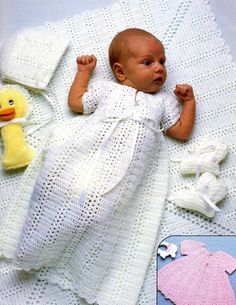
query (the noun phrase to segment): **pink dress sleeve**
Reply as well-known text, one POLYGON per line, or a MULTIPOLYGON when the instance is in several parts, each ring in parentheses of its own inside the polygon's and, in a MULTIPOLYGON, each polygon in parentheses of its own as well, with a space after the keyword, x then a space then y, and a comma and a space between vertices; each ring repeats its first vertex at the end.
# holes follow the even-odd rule
POLYGON ((181 254, 184 255, 188 255, 200 250, 204 248, 205 248, 205 244, 194 240, 185 240, 180 243, 181 250, 181 254))
POLYGON ((234 272, 236 269, 236 258, 235 258, 227 253, 226 253, 222 251, 221 254, 221 259, 222 265, 225 271, 230 274, 234 272))

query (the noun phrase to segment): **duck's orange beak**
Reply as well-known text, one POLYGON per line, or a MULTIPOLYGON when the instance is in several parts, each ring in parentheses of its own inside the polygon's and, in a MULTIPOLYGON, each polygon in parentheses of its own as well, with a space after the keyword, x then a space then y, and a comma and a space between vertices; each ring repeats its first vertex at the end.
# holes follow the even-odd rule
POLYGON ((13 119, 15 116, 16 115, 15 108, 10 108, 0 111, 0 121, 7 121, 13 119))

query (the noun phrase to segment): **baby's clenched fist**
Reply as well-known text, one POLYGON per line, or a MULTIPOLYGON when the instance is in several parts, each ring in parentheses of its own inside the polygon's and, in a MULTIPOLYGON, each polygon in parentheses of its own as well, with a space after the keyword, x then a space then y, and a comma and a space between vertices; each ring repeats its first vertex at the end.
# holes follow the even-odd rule
POLYGON ((194 95, 192 86, 188 84, 178 84, 177 83, 176 88, 174 91, 175 95, 183 101, 183 102, 188 101, 194 99, 194 95))
POLYGON ((93 55, 85 55, 77 57, 77 61, 78 71, 81 72, 86 72, 90 74, 92 73, 96 66, 97 60, 97 58, 93 55))

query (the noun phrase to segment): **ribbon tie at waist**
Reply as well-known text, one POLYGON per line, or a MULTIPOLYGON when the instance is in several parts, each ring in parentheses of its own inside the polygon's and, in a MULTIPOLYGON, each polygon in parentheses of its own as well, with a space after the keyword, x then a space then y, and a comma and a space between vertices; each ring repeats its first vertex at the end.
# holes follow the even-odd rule
POLYGON ((122 122, 131 120, 137 123, 136 124, 128 160, 127 165, 122 175, 114 184, 109 186, 109 188, 101 191, 100 195, 104 195, 106 193, 110 191, 122 180, 125 175, 130 164, 133 158, 134 153, 140 125, 141 124, 156 133, 163 131, 163 129, 159 129, 152 126, 150 123, 155 121, 154 120, 142 117, 138 113, 134 111, 131 115, 123 116, 108 116, 103 118, 101 122, 108 123, 112 123, 109 130, 106 134, 102 142, 100 147, 97 151, 94 157, 93 162, 87 173, 85 177, 83 177, 84 182, 83 186, 83 190, 81 193, 81 198, 80 202, 82 206, 86 198, 86 195, 89 184, 97 166, 100 157, 108 143, 110 139, 118 124, 122 122))

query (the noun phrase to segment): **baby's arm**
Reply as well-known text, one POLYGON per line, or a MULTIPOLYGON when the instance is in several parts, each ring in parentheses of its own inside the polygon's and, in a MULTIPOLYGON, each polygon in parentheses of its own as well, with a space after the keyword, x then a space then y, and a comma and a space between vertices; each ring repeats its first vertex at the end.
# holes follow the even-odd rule
POLYGON ((77 62, 78 70, 75 77, 73 82, 70 88, 68 99, 68 105, 70 109, 76 112, 83 113, 82 97, 87 90, 88 84, 93 71, 95 69, 97 60, 95 56, 93 55, 85 55, 87 56, 82 56, 77 58, 77 62))
POLYGON ((181 85, 177 85, 175 91, 174 90, 175 95, 179 98, 183 105, 183 108, 179 119, 176 124, 169 129, 168 128, 167 135, 168 135, 179 140, 187 140, 190 136, 194 125, 195 117, 195 111, 196 105, 193 90, 191 86, 187 84, 183 84, 181 85))

